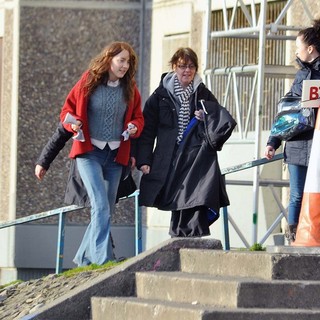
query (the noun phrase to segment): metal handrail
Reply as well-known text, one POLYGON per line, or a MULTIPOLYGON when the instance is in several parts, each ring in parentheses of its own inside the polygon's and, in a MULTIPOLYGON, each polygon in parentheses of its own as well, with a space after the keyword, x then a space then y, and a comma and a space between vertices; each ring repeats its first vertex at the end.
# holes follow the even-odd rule
MULTIPOLYGON (((65 229, 65 214, 74 211, 85 208, 83 206, 71 205, 40 213, 31 215, 2 223, 0 223, 0 229, 1 229, 42 219, 57 215, 59 215, 57 248, 56 263, 56 274, 62 273, 65 229)), ((142 252, 142 231, 141 208, 138 204, 139 188, 133 193, 126 197, 120 198, 119 200, 127 199, 133 197, 135 198, 135 254, 137 255, 142 252)), ((276 154, 272 160, 260 159, 251 161, 227 168, 221 170, 222 175, 224 176, 228 174, 266 164, 283 159, 283 154, 276 154)), ((228 222, 230 222, 236 230, 239 235, 247 246, 246 241, 237 227, 233 220, 229 215, 226 206, 223 210, 224 238, 225 236, 225 249, 229 251, 230 247, 229 232, 228 222)))
POLYGON ((279 154, 276 154, 273 158, 269 160, 265 158, 263 158, 247 162, 243 163, 239 165, 228 167, 224 169, 221 169, 221 174, 224 175, 251 168, 276 161, 283 159, 283 153, 279 154))
POLYGON ((67 206, 47 211, 40 213, 27 216, 10 221, 4 222, 5 223, 0 223, 0 229, 8 227, 26 223, 33 221, 39 220, 53 216, 57 215, 60 213, 65 213, 74 211, 82 209, 83 207, 75 205, 69 205, 71 206, 67 206))
MULTIPOLYGON (((27 223, 34 221, 39 220, 53 216, 59 215, 57 248, 56 263, 55 273, 58 274, 62 272, 63 262, 64 248, 65 226, 65 214, 70 212, 79 210, 84 208, 83 206, 71 205, 47 211, 40 213, 31 215, 2 223, 0 223, 0 229, 27 223)), ((135 254, 137 255, 142 252, 142 243, 141 220, 141 209, 138 205, 138 200, 139 190, 137 190, 133 193, 125 197, 120 198, 119 201, 125 199, 135 197, 135 254)))

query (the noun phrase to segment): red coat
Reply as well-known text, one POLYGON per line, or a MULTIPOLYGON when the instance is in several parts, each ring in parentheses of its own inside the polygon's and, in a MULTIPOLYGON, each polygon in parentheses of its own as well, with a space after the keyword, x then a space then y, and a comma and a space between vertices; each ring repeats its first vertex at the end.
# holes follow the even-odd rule
MULTIPOLYGON (((70 158, 74 158, 79 155, 93 150, 93 146, 90 139, 88 124, 87 109, 87 104, 88 98, 85 94, 86 90, 83 86, 86 82, 88 75, 88 71, 86 71, 72 89, 69 93, 63 106, 60 117, 62 124, 68 112, 82 122, 82 128, 85 140, 84 142, 74 140, 69 156, 70 158)), ((138 138, 142 131, 144 124, 144 120, 141 105, 141 96, 136 86, 135 85, 134 94, 134 98, 128 103, 125 115, 123 130, 126 130, 129 121, 137 127, 137 133, 132 138, 138 138)), ((129 161, 131 144, 130 139, 126 141, 122 140, 115 160, 117 163, 127 166, 129 161)), ((71 132, 73 132, 70 124, 63 123, 65 129, 71 132)))

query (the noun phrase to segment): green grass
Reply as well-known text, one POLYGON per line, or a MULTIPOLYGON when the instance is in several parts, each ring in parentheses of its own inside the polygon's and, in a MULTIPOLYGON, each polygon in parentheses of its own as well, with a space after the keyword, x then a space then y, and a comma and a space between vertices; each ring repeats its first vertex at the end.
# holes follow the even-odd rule
POLYGON ((264 247, 260 244, 258 243, 253 244, 250 248, 243 247, 237 248, 233 248, 233 250, 238 251, 266 251, 266 247, 264 247))
POLYGON ((24 282, 21 280, 16 280, 14 281, 13 281, 9 283, 2 285, 0 285, 0 290, 5 289, 3 288, 8 287, 12 285, 18 284, 24 282))
MULTIPOLYGON (((94 264, 88 265, 90 266, 79 267, 65 271, 57 275, 60 276, 71 277, 76 275, 82 272, 95 271, 105 271, 113 268, 119 265, 125 261, 125 260, 120 262, 110 261, 105 264, 101 265, 94 264)), ((0 285, 0 290, 4 289, 6 287, 24 282, 25 281, 19 280, 18 280, 2 285, 0 285)))
POLYGON ((250 247, 250 251, 264 251, 267 249, 261 245, 262 244, 256 243, 250 247))
POLYGON ((71 277, 79 273, 84 272, 90 271, 94 271, 98 270, 99 271, 103 271, 114 268, 124 262, 124 261, 119 262, 111 261, 107 262, 107 263, 102 265, 92 264, 88 266, 79 267, 75 268, 62 272, 59 276, 71 277))

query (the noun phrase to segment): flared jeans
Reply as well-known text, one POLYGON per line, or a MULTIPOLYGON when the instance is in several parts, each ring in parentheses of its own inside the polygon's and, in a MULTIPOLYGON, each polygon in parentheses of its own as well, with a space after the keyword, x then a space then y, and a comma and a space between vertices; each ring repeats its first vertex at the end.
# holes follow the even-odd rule
POLYGON ((91 219, 83 237, 82 241, 73 261, 79 266, 83 266, 91 264, 96 264, 101 265, 113 259, 113 252, 110 234, 111 217, 115 209, 116 197, 119 184, 122 172, 122 166, 114 161, 118 150, 111 150, 107 144, 103 150, 95 147, 93 151, 86 153, 76 158, 78 169, 88 194, 90 200, 91 210, 91 219))

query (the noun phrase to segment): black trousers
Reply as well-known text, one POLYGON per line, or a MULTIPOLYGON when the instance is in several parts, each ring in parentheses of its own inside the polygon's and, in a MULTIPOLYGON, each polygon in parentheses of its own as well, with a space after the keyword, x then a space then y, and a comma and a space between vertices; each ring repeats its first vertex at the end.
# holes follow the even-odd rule
POLYGON ((194 208, 179 210, 173 210, 172 212, 169 233, 172 237, 199 237, 206 236, 210 235, 208 213, 208 208, 204 206, 199 206, 194 208))

